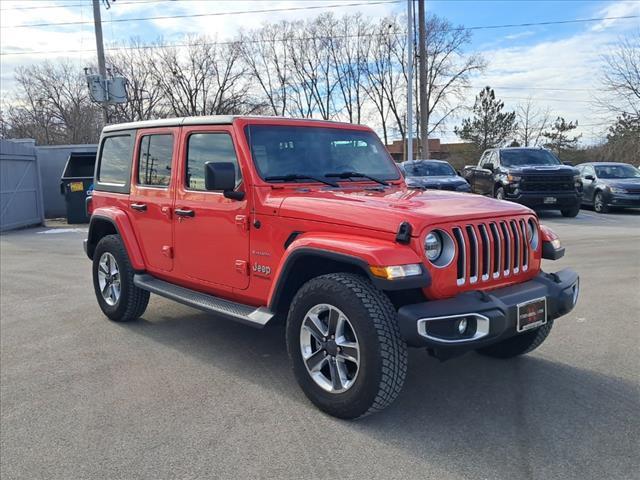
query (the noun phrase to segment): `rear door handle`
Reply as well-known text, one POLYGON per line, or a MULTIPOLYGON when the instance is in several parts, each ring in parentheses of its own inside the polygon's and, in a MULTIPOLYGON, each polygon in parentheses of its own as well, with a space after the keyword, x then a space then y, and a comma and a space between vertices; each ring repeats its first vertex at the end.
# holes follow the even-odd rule
POLYGON ((138 211, 146 211, 147 209, 147 205, 145 204, 135 204, 135 203, 130 205, 131 208, 138 211))
POLYGON ((175 214, 181 217, 193 217, 195 216, 195 212, 193 210, 183 209, 176 209, 175 212, 175 214))

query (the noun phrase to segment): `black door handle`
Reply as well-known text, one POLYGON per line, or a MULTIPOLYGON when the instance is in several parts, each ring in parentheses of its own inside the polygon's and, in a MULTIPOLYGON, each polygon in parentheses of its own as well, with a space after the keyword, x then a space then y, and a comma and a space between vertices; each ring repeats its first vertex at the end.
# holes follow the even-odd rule
POLYGON ((181 209, 176 209, 175 212, 176 215, 183 217, 193 217, 195 216, 195 212, 193 210, 181 209))
POLYGON ((135 204, 135 203, 130 205, 131 208, 138 211, 146 211, 147 209, 147 205, 145 204, 135 204))

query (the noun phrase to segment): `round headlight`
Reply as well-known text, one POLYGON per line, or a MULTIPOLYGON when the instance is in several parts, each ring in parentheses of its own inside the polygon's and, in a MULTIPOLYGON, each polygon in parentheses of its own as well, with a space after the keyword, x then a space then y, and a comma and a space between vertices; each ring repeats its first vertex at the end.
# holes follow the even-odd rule
POLYGON ((527 239, 530 244, 533 238, 533 227, 531 223, 532 222, 527 222, 527 239))
POLYGON ((428 259, 432 262, 436 261, 442 253, 442 238, 438 232, 430 232, 425 239, 425 252, 428 259))

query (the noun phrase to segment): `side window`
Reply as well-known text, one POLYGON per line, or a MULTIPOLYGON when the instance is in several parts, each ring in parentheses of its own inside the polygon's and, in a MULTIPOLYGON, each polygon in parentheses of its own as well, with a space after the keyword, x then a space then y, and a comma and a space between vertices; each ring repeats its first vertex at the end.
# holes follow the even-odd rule
POLYGON ((97 174, 97 182, 123 186, 128 184, 130 175, 133 143, 131 135, 121 135, 106 137, 103 142, 99 162, 99 168, 97 174))
POLYGON ((204 174, 205 172, 205 163, 210 162, 231 162, 235 165, 236 175, 236 188, 241 182, 241 173, 237 159, 232 139, 230 135, 226 133, 194 133, 189 136, 188 141, 185 180, 185 185, 187 189, 202 191, 206 190, 204 174))
POLYGON ((173 135, 169 134, 158 134, 156 135, 148 135, 142 137, 139 151, 138 170, 137 178, 140 185, 165 187, 169 185, 171 176, 173 144, 173 135))
POLYGON ((591 175, 595 177, 595 169, 591 166, 586 166, 584 169, 583 174, 586 175, 591 175))
POLYGON ((490 151, 486 152, 482 160, 481 168, 482 167, 484 168, 487 164, 494 163, 495 165, 495 152, 493 151, 490 151))

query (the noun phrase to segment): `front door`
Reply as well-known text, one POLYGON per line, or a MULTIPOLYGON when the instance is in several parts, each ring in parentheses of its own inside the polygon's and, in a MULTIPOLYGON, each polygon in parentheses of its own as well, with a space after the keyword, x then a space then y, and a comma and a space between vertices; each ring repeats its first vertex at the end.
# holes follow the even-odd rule
POLYGON ((174 173, 174 161, 177 156, 177 128, 159 129, 139 130, 137 134, 129 204, 134 229, 149 271, 171 271, 173 267, 172 207, 173 201, 172 184, 176 181, 174 173))
POLYGON ((583 196, 587 201, 592 203, 594 201, 595 189, 595 183, 596 185, 595 176, 595 170, 592 166, 588 165, 584 167, 582 172, 583 190, 583 196), (595 179, 586 179, 585 176, 589 175, 595 179))
POLYGON ((205 186, 205 162, 233 162, 236 166, 236 190, 243 190, 242 176, 234 141, 232 128, 228 126, 202 127, 183 127, 182 143, 180 157, 180 180, 177 186, 174 219, 176 275, 192 281, 202 281, 215 285, 240 289, 246 289, 249 284, 248 258, 249 254, 249 224, 247 199, 237 200, 226 198, 221 191, 206 191, 205 186))

